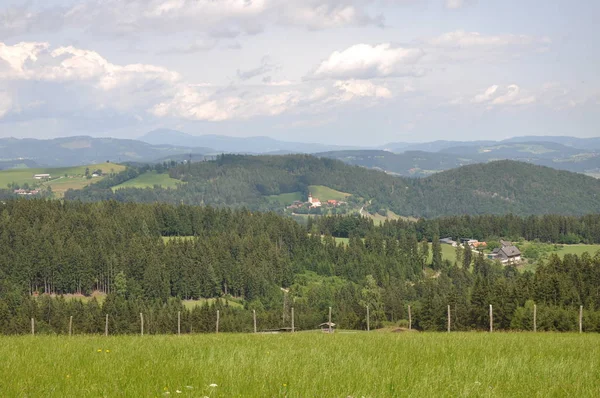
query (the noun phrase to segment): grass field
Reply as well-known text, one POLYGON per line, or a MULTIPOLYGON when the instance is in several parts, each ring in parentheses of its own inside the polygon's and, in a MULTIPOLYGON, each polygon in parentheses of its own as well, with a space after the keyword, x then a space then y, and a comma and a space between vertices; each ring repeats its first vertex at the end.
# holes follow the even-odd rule
POLYGON ((99 164, 60 168, 13 169, 0 171, 0 187, 5 187, 9 184, 16 183, 21 186, 27 182, 30 186, 40 183, 42 187, 46 186, 50 186, 57 197, 62 197, 68 189, 80 189, 94 182, 100 181, 103 177, 88 179, 85 176, 85 171, 87 167, 90 172, 100 169, 105 173, 117 173, 126 169, 126 166, 112 163, 103 163, 99 164), (34 174, 50 174, 53 180, 42 182, 33 178, 34 174))
MULTIPOLYGON (((214 298, 210 298, 210 299, 188 300, 182 300, 183 304, 186 308, 190 310, 194 308, 195 307, 204 305, 205 303, 212 304, 217 300, 214 298)), ((222 298, 221 300, 224 304, 226 302, 228 305, 232 307, 243 308, 243 305, 236 301, 226 299, 222 298)))
POLYGON ((409 333, 337 333, 332 335, 313 333, 266 335, 221 334, 182 336, 125 336, 113 337, 91 336, 60 337, 52 336, 0 337, 0 390, 5 397, 158 397, 173 396, 206 397, 534 397, 600 397, 600 336, 596 334, 470 333, 433 334, 409 333))
POLYGON ((171 178, 167 173, 156 174, 156 171, 147 172, 142 174, 135 178, 113 187, 112 186, 113 191, 122 188, 151 188, 157 185, 161 186, 164 188, 176 188, 178 184, 182 184, 183 182, 179 180, 171 178))
POLYGON ((348 193, 340 192, 325 186, 315 185, 310 185, 309 189, 313 196, 317 198, 322 202, 330 200, 345 200, 348 196, 352 196, 348 193))
POLYGON ((588 252, 592 256, 594 256, 596 252, 600 251, 600 245, 596 244, 597 245, 591 245, 577 244, 575 245, 564 245, 562 248, 555 252, 558 256, 562 258, 567 254, 575 254, 579 256, 585 252, 588 252))

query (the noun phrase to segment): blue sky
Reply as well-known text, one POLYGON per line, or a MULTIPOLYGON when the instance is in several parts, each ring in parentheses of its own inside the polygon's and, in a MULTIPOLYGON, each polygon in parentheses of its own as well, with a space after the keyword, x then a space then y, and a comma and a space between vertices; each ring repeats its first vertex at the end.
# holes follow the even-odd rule
POLYGON ((583 137, 597 136, 600 119, 600 35, 594 19, 600 12, 599 1, 531 0, 527 1, 439 0, 69 0, 22 1, 0 0, 0 136, 47 138, 74 135, 110 136, 134 139, 155 128, 172 128, 193 134, 264 135, 286 140, 373 146, 396 141, 499 139, 522 135, 569 135, 583 137))

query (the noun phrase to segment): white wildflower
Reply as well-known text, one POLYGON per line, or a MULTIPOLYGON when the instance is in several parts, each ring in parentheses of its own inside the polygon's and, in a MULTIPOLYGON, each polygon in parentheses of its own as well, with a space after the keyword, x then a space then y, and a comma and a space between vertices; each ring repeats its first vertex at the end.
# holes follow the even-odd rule
POLYGON ((214 383, 213 383, 208 386, 214 388, 217 387, 218 387, 218 385, 214 383))

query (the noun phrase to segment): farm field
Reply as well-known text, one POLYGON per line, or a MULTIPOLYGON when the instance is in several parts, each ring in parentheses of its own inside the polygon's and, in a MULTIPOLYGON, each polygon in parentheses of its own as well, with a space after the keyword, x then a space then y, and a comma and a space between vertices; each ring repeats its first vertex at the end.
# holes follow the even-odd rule
POLYGON ((308 332, 289 334, 223 334, 172 336, 124 336, 114 337, 92 336, 36 336, 0 337, 0 389, 4 396, 32 396, 55 397, 77 396, 220 397, 324 397, 467 396, 506 397, 557 396, 596 397, 600 395, 600 334, 469 333, 345 333, 339 331, 332 335, 308 332))
POLYGON ((352 196, 349 193, 341 192, 330 188, 325 186, 317 185, 310 185, 309 189, 313 196, 317 198, 322 201, 333 200, 339 200, 344 201, 348 196, 352 196))
POLYGON ((573 245, 563 245, 560 249, 555 252, 549 252, 552 253, 556 253, 561 259, 567 254, 574 254, 579 256, 585 252, 588 252, 592 256, 594 256, 596 252, 600 251, 600 245, 594 245, 577 244, 573 245))
POLYGON ((89 180, 84 177, 86 168, 92 171, 100 169, 105 173, 117 173, 126 169, 126 166, 112 163, 102 163, 97 164, 60 168, 12 169, 0 171, 0 186, 5 187, 13 182, 22 185, 26 183, 30 185, 36 184, 42 182, 33 178, 34 174, 50 174, 52 178, 61 177, 57 179, 43 182, 41 186, 51 186, 53 191, 60 194, 70 188, 78 189, 82 188, 92 182, 96 182, 102 179, 102 177, 96 178, 89 180), (69 176, 65 178, 65 174, 69 176))
POLYGON ((113 187, 112 186, 112 190, 115 191, 121 188, 151 188, 157 185, 161 186, 164 188, 176 188, 178 184, 182 184, 183 182, 179 180, 171 178, 169 174, 165 173, 157 174, 156 171, 146 172, 147 173, 142 174, 135 178, 113 187))

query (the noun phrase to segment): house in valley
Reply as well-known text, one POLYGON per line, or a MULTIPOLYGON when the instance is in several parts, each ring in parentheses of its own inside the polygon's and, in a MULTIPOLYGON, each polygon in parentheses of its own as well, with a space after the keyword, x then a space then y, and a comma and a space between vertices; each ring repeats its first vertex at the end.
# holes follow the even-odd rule
POLYGON ((499 260, 502 264, 513 264, 520 263, 522 259, 520 250, 515 246, 511 242, 501 241, 502 247, 494 249, 491 255, 487 256, 490 258, 499 260))

